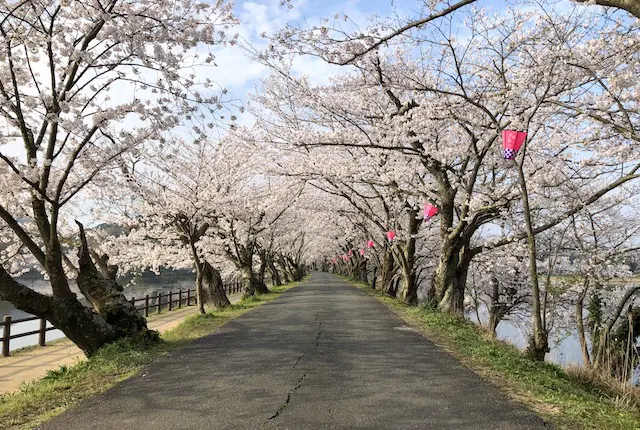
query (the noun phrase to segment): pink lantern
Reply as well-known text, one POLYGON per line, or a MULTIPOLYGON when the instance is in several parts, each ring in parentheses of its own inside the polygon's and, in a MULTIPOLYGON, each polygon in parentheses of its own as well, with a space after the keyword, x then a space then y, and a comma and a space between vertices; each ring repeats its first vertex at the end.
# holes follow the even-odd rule
POLYGON ((439 210, 438 209, 438 208, 428 203, 426 203, 424 207, 424 220, 427 221, 437 214, 439 210))
POLYGON ((350 258, 348 255, 343 255, 342 258, 345 262, 348 262, 350 258))
POLYGON ((521 148, 527 137, 527 133, 511 130, 502 130, 503 145, 504 159, 511 160, 515 158, 517 154, 519 149, 521 148))
POLYGON ((337 259, 336 258, 332 258, 331 261, 334 265, 335 264, 337 263, 337 259))
POLYGON ((366 246, 370 249, 374 247, 375 245, 374 241, 372 240, 368 240, 366 246))
POLYGON ((353 250, 349 250, 348 252, 348 256, 352 256, 353 254, 353 250))
POLYGON ((364 249, 360 249, 359 252, 361 256, 364 256, 366 251, 364 249))
POLYGON ((389 242, 392 242, 394 239, 396 235, 395 231, 388 231, 387 233, 386 231, 386 236, 389 242))

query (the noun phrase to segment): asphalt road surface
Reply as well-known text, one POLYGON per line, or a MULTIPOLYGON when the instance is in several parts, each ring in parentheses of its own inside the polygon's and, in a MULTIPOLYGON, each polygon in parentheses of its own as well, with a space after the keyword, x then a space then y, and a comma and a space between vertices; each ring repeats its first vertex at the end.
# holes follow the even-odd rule
POLYGON ((213 334, 169 354, 150 366, 142 374, 121 383, 101 395, 87 400, 44 425, 44 429, 293 429, 532 429, 547 428, 540 418, 508 399, 492 386, 458 363, 454 358, 407 326, 384 306, 337 277, 323 273, 313 273, 308 281, 270 302, 232 321, 213 334))

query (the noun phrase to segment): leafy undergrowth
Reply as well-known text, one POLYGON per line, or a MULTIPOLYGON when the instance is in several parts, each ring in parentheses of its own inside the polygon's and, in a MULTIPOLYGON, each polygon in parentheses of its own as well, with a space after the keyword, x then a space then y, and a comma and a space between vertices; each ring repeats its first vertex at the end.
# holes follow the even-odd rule
POLYGON ((363 284, 355 284, 363 291, 377 298, 409 324, 419 329, 437 344, 445 349, 478 374, 491 382, 508 395, 552 423, 555 428, 611 430, 616 429, 640 429, 640 410, 636 403, 620 397, 618 391, 576 372, 567 372, 555 364, 534 362, 515 347, 498 340, 491 339, 480 329, 469 321, 422 307, 410 307, 398 300, 382 296, 378 292, 363 284))
POLYGON ((266 302, 276 299, 285 291, 298 284, 294 283, 283 286, 271 288, 271 293, 250 298, 221 311, 210 312, 204 315, 194 315, 185 319, 179 326, 162 334, 160 342, 149 344, 133 339, 124 339, 104 347, 93 357, 71 366, 62 366, 56 370, 49 371, 41 380, 23 385, 19 392, 0 396, 0 429, 32 428, 59 414, 71 406, 88 397, 105 391, 117 383, 138 373, 141 369, 169 351, 178 348, 212 332, 229 321, 266 302))

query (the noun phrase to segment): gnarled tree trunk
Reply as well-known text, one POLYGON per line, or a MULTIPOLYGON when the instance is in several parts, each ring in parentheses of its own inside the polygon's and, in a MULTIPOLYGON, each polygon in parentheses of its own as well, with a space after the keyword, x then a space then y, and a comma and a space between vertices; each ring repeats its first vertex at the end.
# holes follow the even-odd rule
MULTIPOLYGON (((79 252, 78 286, 94 309, 86 306, 70 291, 65 293, 59 289, 63 284, 68 283, 64 274, 54 270, 57 284, 53 297, 38 293, 18 282, 0 265, 0 300, 7 300, 19 309, 50 321, 55 327, 59 329, 88 356, 92 356, 104 345, 127 336, 141 336, 149 340, 155 340, 159 337, 155 331, 148 330, 146 320, 125 297, 120 286, 115 281, 117 270, 113 265, 108 272, 102 272, 97 269, 91 258, 83 228, 79 223, 81 235, 81 246, 79 252), (59 279, 64 275, 66 279, 59 279), (55 294, 56 289, 59 294, 55 294)), ((62 259, 62 254, 54 252, 49 256, 48 260, 62 259)), ((102 263, 106 264, 106 258, 102 263)))
POLYGON ((472 257, 467 247, 462 241, 458 240, 452 242, 445 238, 441 246, 441 253, 439 263, 435 271, 434 282, 435 280, 435 298, 438 303, 438 308, 442 311, 456 314, 463 315, 464 311, 464 297, 468 272, 472 257))
POLYGON ((217 309, 222 309, 231 305, 226 293, 220 273, 215 269, 205 260, 202 265, 202 269, 204 285, 203 292, 203 301, 211 304, 217 309))
POLYGON ((266 285, 258 279, 254 273, 251 265, 242 266, 240 270, 243 283, 243 298, 247 298, 256 294, 263 294, 270 293, 266 285))

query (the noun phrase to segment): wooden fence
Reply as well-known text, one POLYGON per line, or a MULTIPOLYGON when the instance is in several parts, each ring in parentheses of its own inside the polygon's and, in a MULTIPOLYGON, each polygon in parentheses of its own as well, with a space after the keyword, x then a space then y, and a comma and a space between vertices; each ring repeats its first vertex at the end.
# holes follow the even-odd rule
MULTIPOLYGON (((0 327, 2 327, 2 336, 0 340, 2 343, 2 356, 6 357, 10 355, 10 340, 38 334, 38 346, 45 346, 46 342, 46 332, 57 329, 46 322, 45 318, 35 317, 30 317, 14 319, 10 316, 6 315, 0 323, 0 327), (12 335, 11 332, 12 325, 39 320, 39 329, 27 332, 12 335)), ((162 313, 163 309, 170 311, 186 306, 197 305, 196 293, 196 289, 180 290, 177 292, 170 291, 164 294, 160 292, 154 295, 147 295, 142 298, 131 297, 130 301, 146 318, 150 314, 149 310, 154 309, 156 314, 162 313)), ((224 285, 225 293, 230 294, 240 293, 242 287, 241 282, 235 282, 224 285)))

